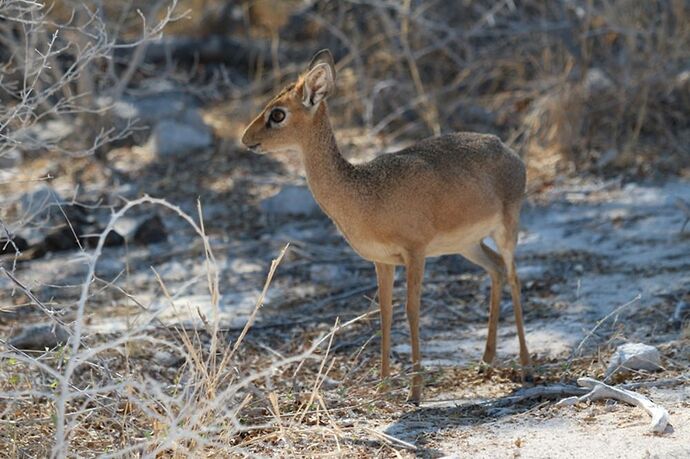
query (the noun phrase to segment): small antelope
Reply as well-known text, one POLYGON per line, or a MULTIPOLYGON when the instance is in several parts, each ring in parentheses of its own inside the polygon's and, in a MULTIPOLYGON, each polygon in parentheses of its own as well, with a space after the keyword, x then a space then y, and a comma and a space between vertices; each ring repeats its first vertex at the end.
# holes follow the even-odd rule
POLYGON ((334 91, 336 74, 332 55, 327 49, 315 55, 305 73, 271 100, 246 129, 242 138, 243 145, 257 151, 297 150, 302 156, 309 188, 322 209, 335 223, 353 249, 361 256, 375 264, 381 320, 381 377, 385 380, 390 374, 389 357, 391 344, 392 296, 395 265, 406 266, 407 293, 406 312, 410 329, 413 370, 409 400, 418 404, 423 390, 419 332, 420 301, 426 258, 449 254, 459 254, 488 271, 491 279, 491 293, 487 340, 482 361, 489 366, 495 357, 501 292, 504 276, 510 282, 523 373, 528 376, 530 360, 524 334, 519 282, 514 261, 521 205, 525 194, 526 169, 521 159, 493 135, 462 132, 426 139, 396 153, 384 154, 365 164, 353 165, 341 156, 329 119, 326 99, 334 91), (482 241, 491 236, 499 250, 500 255, 482 241))

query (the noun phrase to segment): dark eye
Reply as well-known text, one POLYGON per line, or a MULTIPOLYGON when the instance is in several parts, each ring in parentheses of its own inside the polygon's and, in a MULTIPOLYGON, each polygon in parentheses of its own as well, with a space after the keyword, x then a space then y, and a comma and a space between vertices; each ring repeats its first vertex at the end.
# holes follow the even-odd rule
POLYGON ((285 111, 281 109, 273 109, 270 114, 269 118, 271 122, 276 123, 280 123, 285 120, 286 115, 285 111))

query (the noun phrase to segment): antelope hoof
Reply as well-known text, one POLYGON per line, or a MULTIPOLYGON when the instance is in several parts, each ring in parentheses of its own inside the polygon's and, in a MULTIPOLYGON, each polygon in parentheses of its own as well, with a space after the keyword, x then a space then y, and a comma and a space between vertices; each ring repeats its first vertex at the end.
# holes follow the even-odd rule
POLYGON ((414 389, 416 388, 411 388, 406 401, 416 406, 420 406, 421 396, 421 388, 416 390, 414 389))
POLYGON ((422 390, 422 384, 423 384, 421 375, 413 375, 412 381, 409 393, 407 398, 407 402, 416 405, 414 406, 419 406, 421 400, 422 390))
POLYGON ((492 364, 495 357, 495 351, 491 352, 487 350, 486 349, 481 360, 481 364, 491 367, 492 364))

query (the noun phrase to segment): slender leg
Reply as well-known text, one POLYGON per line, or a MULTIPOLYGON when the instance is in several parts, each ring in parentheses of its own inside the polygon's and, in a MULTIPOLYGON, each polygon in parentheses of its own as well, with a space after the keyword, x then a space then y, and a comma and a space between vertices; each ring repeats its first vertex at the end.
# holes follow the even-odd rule
POLYGON ((514 253, 517 242, 518 233, 519 211, 519 207, 515 207, 507 212, 504 218, 504 229, 498 233, 495 239, 500 249, 506 268, 508 281, 510 285, 517 332, 519 341, 520 351, 520 360, 523 367, 524 380, 530 379, 531 375, 530 362, 530 357, 525 338, 524 327, 521 303, 521 288, 514 261, 514 253))
POLYGON ((390 365, 389 363, 391 344, 392 306, 392 293, 394 278, 395 266, 381 263, 375 263, 378 286, 378 293, 380 309, 381 323, 381 379, 384 380, 390 376, 390 365))
POLYGON ((422 285, 424 273, 425 259, 423 253, 410 253, 406 260, 407 295, 406 312, 410 328, 410 333, 412 353, 413 373, 408 400, 416 404, 418 404, 421 399, 423 380, 422 374, 419 329, 419 318, 420 310, 422 285))
POLYGON ((490 276, 491 280, 491 291, 489 317, 487 339, 485 349, 482 360, 486 365, 491 365, 495 357, 497 344, 497 335, 498 323, 500 315, 500 300, 501 296, 504 270, 503 261, 499 254, 482 242, 461 254, 470 261, 484 268, 490 276))
POLYGON ((525 338, 524 327, 521 303, 521 288, 519 279, 516 273, 516 269, 511 253, 510 262, 506 259, 506 263, 508 267, 508 277, 511 288, 511 291, 516 325, 520 348, 520 360, 523 367, 527 369, 530 365, 530 357, 525 338))

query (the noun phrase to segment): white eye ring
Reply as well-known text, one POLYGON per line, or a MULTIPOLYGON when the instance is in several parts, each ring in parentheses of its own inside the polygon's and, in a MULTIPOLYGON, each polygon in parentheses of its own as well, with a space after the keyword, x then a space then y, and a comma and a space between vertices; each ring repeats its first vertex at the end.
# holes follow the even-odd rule
POLYGON ((269 121, 274 124, 279 124, 283 122, 284 122, 287 117, 287 114, 285 110, 281 108, 273 108, 269 114, 269 121))

